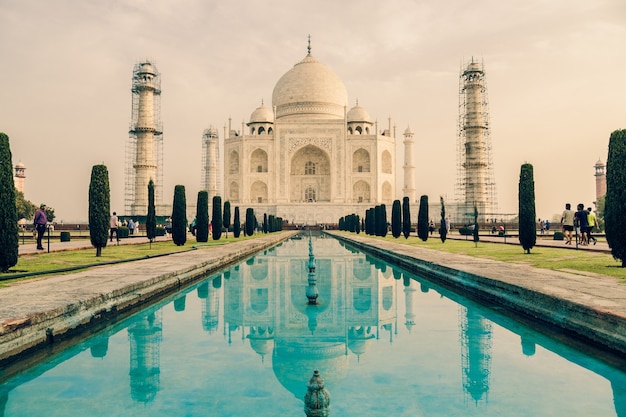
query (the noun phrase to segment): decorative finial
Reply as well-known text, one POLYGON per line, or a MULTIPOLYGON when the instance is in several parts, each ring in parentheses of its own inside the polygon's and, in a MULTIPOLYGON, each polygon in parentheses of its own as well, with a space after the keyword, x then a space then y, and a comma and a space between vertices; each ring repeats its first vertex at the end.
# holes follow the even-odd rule
POLYGON ((329 416, 330 410, 330 393, 324 388, 324 381, 320 374, 319 370, 315 369, 313 375, 310 379, 307 385, 307 392, 304 399, 304 410, 307 417, 317 416, 318 417, 325 417, 329 416))
POLYGON ((359 101, 357 97, 356 102, 356 106, 359 106, 359 101))
POLYGON ((264 99, 262 98, 261 106, 262 105, 263 107, 264 103, 264 99))
POLYGON ((310 56, 311 50, 311 37, 309 33, 308 38, 308 48, 307 46, 308 53, 310 56))

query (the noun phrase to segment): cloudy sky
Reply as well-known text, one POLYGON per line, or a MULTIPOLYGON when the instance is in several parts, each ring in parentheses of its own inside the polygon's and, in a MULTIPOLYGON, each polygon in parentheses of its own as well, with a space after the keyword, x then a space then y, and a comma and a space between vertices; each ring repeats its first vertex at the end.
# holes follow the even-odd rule
POLYGON ((188 200, 194 201, 200 185, 201 135, 209 125, 217 126, 221 136, 230 116, 237 130, 263 100, 269 105, 275 82, 306 54, 307 36, 311 34, 313 55, 332 69, 346 84, 351 106, 358 100, 374 119, 385 125, 389 117, 397 128, 398 166, 402 165, 402 133, 409 125, 416 135, 417 195, 428 194, 432 200, 443 194, 452 202, 457 170, 456 149, 460 66, 473 57, 484 62, 487 78, 494 166, 500 212, 516 213, 520 165, 527 162, 534 166, 538 218, 545 218, 561 212, 565 202, 591 204, 595 198, 594 163, 606 160, 610 132, 626 127, 626 2, 622 0, 369 0, 353 1, 319 0, 216 1, 210 0, 0 0, 0 130, 9 135, 14 164, 21 161, 26 167, 26 199, 54 207, 59 221, 86 221, 91 167, 104 162, 110 173, 112 210, 123 211, 125 146, 131 114, 131 79, 133 66, 143 59, 153 60, 162 76, 162 119, 164 131, 164 202, 171 202, 174 184, 186 185, 188 200))

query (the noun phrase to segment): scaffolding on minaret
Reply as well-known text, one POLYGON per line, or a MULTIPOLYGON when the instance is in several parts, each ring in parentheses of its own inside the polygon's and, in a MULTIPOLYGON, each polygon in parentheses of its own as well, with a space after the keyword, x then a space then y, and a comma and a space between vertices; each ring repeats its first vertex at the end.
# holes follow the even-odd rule
POLYGON ((478 211, 480 221, 486 221, 495 218, 498 214, 496 187, 493 170, 492 149, 490 134, 489 111, 486 78, 483 64, 479 64, 472 59, 466 66, 461 68, 459 82, 459 108, 457 154, 457 183, 455 189, 458 210, 456 222, 461 221, 474 214, 474 206, 478 211))
POLYGON ((161 81, 160 74, 154 65, 148 61, 135 64, 132 79, 132 103, 131 120, 129 128, 129 135, 125 148, 125 190, 124 207, 126 215, 147 215, 147 183, 152 178, 155 188, 155 205, 162 206, 163 190, 163 132, 161 120, 161 81))

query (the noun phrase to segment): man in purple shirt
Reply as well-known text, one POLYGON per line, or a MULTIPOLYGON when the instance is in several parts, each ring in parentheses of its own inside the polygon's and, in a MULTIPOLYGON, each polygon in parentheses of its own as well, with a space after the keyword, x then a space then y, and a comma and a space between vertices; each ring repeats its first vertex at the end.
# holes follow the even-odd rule
POLYGON ((46 209, 46 205, 42 203, 39 208, 35 214, 33 222, 37 232, 37 250, 44 250, 44 247, 42 245, 42 239, 46 229, 47 223, 47 218, 45 210, 46 209))

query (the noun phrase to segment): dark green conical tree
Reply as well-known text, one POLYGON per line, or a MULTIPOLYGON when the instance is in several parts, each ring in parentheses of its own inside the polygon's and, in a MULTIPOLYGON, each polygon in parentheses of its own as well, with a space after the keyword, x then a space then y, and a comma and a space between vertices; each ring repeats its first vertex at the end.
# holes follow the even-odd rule
POLYGON ((197 200, 196 223, 196 242, 208 242, 209 232, 209 225, 208 202, 209 198, 207 190, 202 190, 198 192, 197 200))
POLYGON ((235 206, 234 212, 233 229, 233 236, 238 239, 241 233, 240 212, 239 206, 235 206))
POLYGON ((156 221, 155 198, 154 182, 151 178, 148 185, 148 202, 146 224, 146 233, 147 237, 150 241, 151 244, 156 237, 156 221))
POLYGON ((388 231, 388 223, 387 218, 386 205, 385 204, 381 204, 381 213, 380 217, 381 221, 381 236, 384 237, 387 235, 388 231))
POLYGON ((534 177, 532 164, 526 163, 521 165, 518 196, 519 216, 519 240, 521 245, 526 253, 530 253, 530 250, 536 245, 536 217, 535 200, 534 177))
POLYGON ((472 231, 473 239, 473 240, 476 245, 479 241, 479 233, 478 214, 478 210, 475 204, 474 209, 474 227, 472 231))
POLYGON ((394 238, 398 238, 402 232, 401 209, 401 205, 399 200, 394 200, 393 203, 392 208, 391 223, 392 235, 394 238))
POLYGON ((614 258, 622 262, 621 266, 626 268, 626 153, 626 129, 613 131, 610 136, 606 172, 606 183, 607 189, 604 210, 604 217, 606 238, 614 258))
POLYGON ((255 227, 256 219, 254 214, 254 210, 251 208, 247 208, 246 210, 246 214, 245 231, 246 235, 251 236, 253 235, 255 227))
POLYGON ((361 225, 360 216, 356 215, 355 215, 355 230, 356 234, 360 234, 361 230, 360 223, 361 225))
POLYGON ((226 238, 228 238, 228 231, 231 226, 231 208, 229 200, 224 202, 223 215, 223 226, 225 230, 226 234, 226 238))
POLYGON ((269 231, 268 218, 267 213, 264 213, 263 217, 263 221, 262 228, 264 234, 267 234, 269 231))
POLYGON ((428 219, 429 215, 428 208, 428 196, 423 194, 420 198, 418 213, 418 220, 417 229, 418 237, 423 241, 427 241, 428 237, 428 219))
POLYGON ((446 214, 444 200, 442 196, 440 196, 441 212, 440 226, 439 228, 440 238, 443 244, 445 242, 447 235, 446 214))
POLYGON ((411 228, 410 202, 409 197, 404 196, 402 203, 402 232, 405 238, 405 239, 409 237, 411 228))
POLYGON ((9 137, 4 133, 0 133, 0 236, 0 272, 5 272, 18 263, 19 243, 19 237, 18 218, 16 200, 16 194, 13 176, 12 156, 9 141, 9 137))
POLYGON ((211 222, 212 224, 212 234, 213 240, 218 240, 221 238, 223 222, 221 196, 213 196, 213 214, 211 222))
POLYGON ((172 218, 172 241, 178 246, 183 246, 186 242, 187 223, 186 216, 186 194, 184 185, 176 185, 174 190, 172 218))
POLYGON ((110 216, 110 192, 108 170, 105 165, 94 165, 92 168, 89 190, 89 228, 91 244, 96 248, 96 257, 101 256, 102 248, 106 247, 108 239, 109 224, 110 216))

